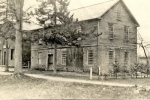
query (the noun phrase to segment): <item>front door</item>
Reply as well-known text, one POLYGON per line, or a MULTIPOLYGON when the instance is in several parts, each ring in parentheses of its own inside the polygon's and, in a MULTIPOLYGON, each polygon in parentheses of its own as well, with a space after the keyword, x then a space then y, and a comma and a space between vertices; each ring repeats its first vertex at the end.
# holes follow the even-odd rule
POLYGON ((48 54, 48 67, 51 71, 53 68, 53 54, 48 54))
POLYGON ((6 65, 6 52, 4 52, 4 59, 3 64, 6 65))

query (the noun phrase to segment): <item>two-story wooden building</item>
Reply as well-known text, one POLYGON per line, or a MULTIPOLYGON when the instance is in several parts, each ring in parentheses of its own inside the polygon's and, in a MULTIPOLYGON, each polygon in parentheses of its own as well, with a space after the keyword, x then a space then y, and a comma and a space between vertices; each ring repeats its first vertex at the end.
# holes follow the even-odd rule
MULTIPOLYGON (((58 46, 57 62, 57 66, 61 66, 62 68, 66 68, 69 70, 89 70, 90 67, 93 67, 94 71, 98 72, 98 67, 100 67, 101 72, 104 73, 108 73, 112 68, 112 63, 119 62, 119 63, 121 67, 126 66, 128 68, 137 61, 137 27, 139 27, 138 23, 132 14, 123 1, 124 0, 111 0, 109 1, 89 6, 76 9, 71 11, 72 14, 74 14, 74 17, 79 19, 79 21, 87 21, 88 23, 85 27, 83 31, 88 33, 94 26, 95 28, 95 32, 90 34, 85 40, 80 42, 81 46, 80 47, 58 46), (96 37, 93 36, 96 34, 100 35, 96 37)), ((54 50, 52 46, 51 45, 45 46, 38 43, 32 43, 31 52, 31 67, 34 68, 38 66, 42 66, 42 67, 47 69, 51 69, 53 68, 54 54, 54 50)))
MULTIPOLYGON (((5 66, 7 62, 9 67, 14 67, 14 63, 15 57, 14 58, 15 44, 15 39, 13 39, 11 38, 9 33, 11 33, 12 36, 15 36, 15 31, 13 30, 8 30, 8 34, 4 36, 3 37, 3 33, 1 31, 0 34, 0 66, 5 66)), ((23 42, 23 65, 26 65, 27 67, 28 61, 30 61, 30 57, 31 45, 30 41, 25 41, 27 42, 23 42)), ((31 34, 31 32, 29 31, 34 30, 38 28, 42 28, 37 25, 30 23, 31 24, 24 22, 23 25, 23 38, 28 38, 26 39, 30 38, 31 34)), ((0 28, 2 28, 1 26, 0 28)))

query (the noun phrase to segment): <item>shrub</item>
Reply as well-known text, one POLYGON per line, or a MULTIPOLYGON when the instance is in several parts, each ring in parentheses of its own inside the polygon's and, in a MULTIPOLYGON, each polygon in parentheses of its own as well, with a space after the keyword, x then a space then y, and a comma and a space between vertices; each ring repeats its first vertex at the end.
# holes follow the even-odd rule
POLYGON ((118 74, 120 71, 120 65, 118 61, 115 61, 115 63, 113 63, 113 72, 117 80, 118 74))

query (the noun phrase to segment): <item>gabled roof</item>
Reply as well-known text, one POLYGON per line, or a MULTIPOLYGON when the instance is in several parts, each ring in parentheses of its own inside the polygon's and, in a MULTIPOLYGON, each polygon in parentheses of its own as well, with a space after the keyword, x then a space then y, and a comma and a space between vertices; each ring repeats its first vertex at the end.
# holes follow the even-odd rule
POLYGON ((127 7, 123 1, 124 0, 110 0, 105 2, 104 2, 88 6, 76 9, 70 11, 72 15, 73 14, 74 14, 74 18, 78 18, 79 21, 89 20, 93 19, 100 18, 106 13, 119 2, 121 1, 131 16, 132 18, 139 27, 139 24, 135 18, 127 7))

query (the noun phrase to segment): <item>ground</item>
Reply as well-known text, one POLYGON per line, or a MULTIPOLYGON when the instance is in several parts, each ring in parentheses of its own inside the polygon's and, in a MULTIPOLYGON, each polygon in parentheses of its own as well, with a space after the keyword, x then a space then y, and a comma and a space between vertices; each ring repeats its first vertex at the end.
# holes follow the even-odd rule
MULTIPOLYGON (((34 74, 48 76, 57 77, 76 79, 84 80, 88 80, 90 79, 89 74, 88 72, 60 72, 54 73, 50 71, 40 71, 32 70, 28 71, 30 70, 26 71, 28 70, 24 71, 24 73, 30 74, 34 74)), ((150 77, 146 78, 141 78, 140 76, 136 79, 135 75, 131 80, 131 78, 129 75, 127 79, 127 76, 125 79, 121 77, 117 79, 115 78, 109 78, 105 80, 103 80, 105 82, 113 83, 116 84, 116 83, 120 84, 135 85, 150 86, 150 77)), ((96 81, 103 81, 102 80, 101 77, 97 76, 99 75, 93 74, 93 79, 91 80, 96 81)))
POLYGON ((5 76, 1 76, 0 74, 0 87, 1 85, 0 94, 0 99, 42 99, 84 99, 100 99, 98 98, 105 99, 136 99, 150 99, 150 91, 143 90, 137 91, 137 87, 118 87, 108 86, 96 85, 86 84, 74 83, 62 82, 58 82, 47 80, 34 78, 28 77, 24 77, 21 79, 15 79, 10 76, 11 75, 5 76))

